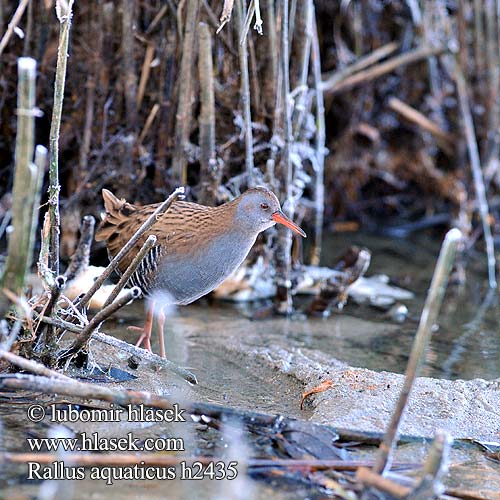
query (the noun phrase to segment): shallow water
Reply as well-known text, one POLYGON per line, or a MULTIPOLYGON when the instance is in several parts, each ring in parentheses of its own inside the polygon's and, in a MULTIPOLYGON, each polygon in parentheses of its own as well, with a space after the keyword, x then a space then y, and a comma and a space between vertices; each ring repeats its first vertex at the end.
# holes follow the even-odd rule
MULTIPOLYGON (((367 275, 387 274, 392 283, 414 292, 416 298, 404 302, 409 311, 408 318, 401 324, 393 321, 386 312, 368 305, 357 305, 351 299, 341 312, 335 312, 328 318, 269 319, 252 321, 248 319, 259 305, 251 304, 213 303, 208 308, 206 298, 188 307, 178 308, 168 319, 166 340, 170 345, 170 357, 180 364, 211 367, 218 374, 229 373, 229 386, 241 386, 247 378, 246 373, 238 382, 240 367, 228 366, 207 354, 207 345, 211 335, 228 336, 250 345, 261 346, 280 344, 319 350, 353 366, 404 373, 409 354, 439 250, 439 242, 422 235, 403 240, 385 239, 368 235, 343 234, 326 241, 322 264, 331 267, 349 245, 367 246, 372 252, 372 260, 367 275)), ((498 296, 493 295, 487 308, 484 303, 487 291, 485 275, 474 269, 482 266, 483 260, 468 263, 466 284, 449 286, 438 320, 438 329, 433 335, 421 375, 451 379, 493 379, 500 376, 499 307, 498 296)), ((141 324, 143 304, 138 303, 125 310, 119 323, 108 322, 106 331, 132 341, 135 337, 123 329, 123 324, 141 324)), ((301 297, 298 302, 304 304, 310 299, 301 297)))

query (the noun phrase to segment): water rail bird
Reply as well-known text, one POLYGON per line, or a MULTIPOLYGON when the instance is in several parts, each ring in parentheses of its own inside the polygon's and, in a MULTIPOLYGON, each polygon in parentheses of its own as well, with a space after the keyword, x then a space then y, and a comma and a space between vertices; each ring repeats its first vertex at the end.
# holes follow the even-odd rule
MULTIPOLYGON (((235 199, 217 207, 211 207, 184 201, 175 201, 168 210, 143 236, 137 243, 135 251, 131 250, 120 263, 119 272, 123 273, 150 234, 154 234, 158 239, 129 280, 129 284, 141 287, 144 295, 152 299, 148 306, 146 321, 137 345, 143 344, 146 349, 151 350, 151 335, 155 303, 155 293, 164 294, 170 304, 186 305, 209 293, 225 280, 246 258, 259 233, 279 222, 305 238, 305 232, 282 212, 279 200, 273 192, 263 187, 250 188, 235 199)), ((115 256, 160 204, 137 206, 117 197, 107 189, 102 190, 106 213, 96 233, 96 241, 105 241, 110 258, 115 256)), ((164 334, 165 315, 161 306, 157 320, 159 328, 160 355, 165 357, 164 334)))

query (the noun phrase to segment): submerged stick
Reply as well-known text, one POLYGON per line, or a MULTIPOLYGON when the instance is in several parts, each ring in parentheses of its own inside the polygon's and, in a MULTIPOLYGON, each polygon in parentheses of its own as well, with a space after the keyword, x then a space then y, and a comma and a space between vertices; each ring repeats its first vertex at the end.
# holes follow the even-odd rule
POLYGON ((481 218, 486 247, 489 285, 492 289, 497 287, 495 267, 496 263, 494 247, 494 242, 489 221, 489 211, 479 153, 469 101, 467 93, 467 89, 464 75, 457 61, 455 64, 455 76, 459 100, 470 162, 474 183, 479 212, 481 218))
POLYGON ((50 237, 49 258, 49 267, 54 275, 59 275, 59 246, 60 224, 59 201, 60 184, 59 183, 59 140, 64 94, 68 53, 69 35, 71 24, 73 0, 66 2, 56 0, 56 12, 60 25, 60 29, 58 51, 54 89, 54 100, 49 139, 49 188, 48 192, 49 200, 50 237))
MULTIPOLYGON (((18 116, 15 157, 16 158, 13 190, 12 213, 12 223, 13 229, 8 241, 7 258, 0 284, 0 288, 7 288, 17 295, 22 295, 26 276, 32 260, 32 252, 34 241, 34 213, 36 200, 40 199, 40 194, 35 192, 39 185, 38 167, 33 164, 35 106, 36 86, 36 61, 31 58, 19 58, 18 63, 18 88, 17 111, 18 116)), ((5 294, 0 292, 0 318, 5 315, 9 306, 9 301, 5 294)))
POLYGON ((136 242, 143 236, 146 231, 152 227, 169 208, 174 201, 185 192, 183 186, 175 189, 173 193, 162 203, 158 207, 141 226, 127 243, 114 257, 98 279, 94 283, 93 285, 79 302, 80 309, 85 307, 97 290, 101 287, 104 282, 118 266, 122 260, 135 245, 136 242))
POLYGON ((438 259, 422 313, 406 370, 404 383, 383 441, 380 446, 374 472, 381 474, 390 466, 392 452, 395 446, 402 417, 420 366, 423 360, 427 346, 432 334, 432 328, 439 312, 459 242, 462 240, 462 233, 454 227, 446 235, 438 259))

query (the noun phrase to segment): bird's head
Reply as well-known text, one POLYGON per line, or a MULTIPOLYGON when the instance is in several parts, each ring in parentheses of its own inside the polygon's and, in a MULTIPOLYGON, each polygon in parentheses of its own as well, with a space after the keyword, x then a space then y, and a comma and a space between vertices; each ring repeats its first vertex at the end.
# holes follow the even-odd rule
POLYGON ((262 187, 257 187, 248 190, 235 200, 237 205, 236 216, 236 224, 246 229, 259 233, 272 226, 277 223, 283 224, 301 236, 306 237, 306 233, 296 224, 283 213, 278 199, 274 193, 266 188, 262 187))

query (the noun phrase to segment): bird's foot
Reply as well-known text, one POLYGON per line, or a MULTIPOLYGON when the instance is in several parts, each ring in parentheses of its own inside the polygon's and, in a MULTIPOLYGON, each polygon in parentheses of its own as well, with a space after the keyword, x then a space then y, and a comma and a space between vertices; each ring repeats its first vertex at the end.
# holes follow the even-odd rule
POLYGON ((150 338, 151 333, 146 330, 146 329, 142 327, 132 326, 128 326, 127 329, 131 331, 139 332, 140 334, 139 338, 134 346, 139 347, 143 344, 144 344, 144 349, 152 353, 150 338))

